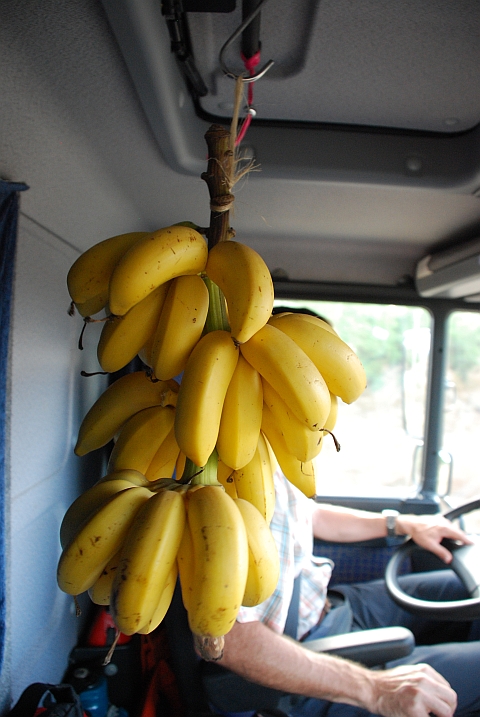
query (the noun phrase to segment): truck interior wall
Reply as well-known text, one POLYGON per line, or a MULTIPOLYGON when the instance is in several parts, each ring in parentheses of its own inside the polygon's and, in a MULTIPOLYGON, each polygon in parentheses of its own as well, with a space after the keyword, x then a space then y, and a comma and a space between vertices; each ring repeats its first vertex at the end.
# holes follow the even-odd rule
POLYGON ((98 371, 95 352, 98 325, 87 326, 83 351, 78 350, 78 339, 82 324, 81 318, 68 316, 69 300, 65 278, 69 267, 78 255, 77 251, 30 219, 20 216, 18 232, 10 335, 8 384, 6 502, 6 544, 7 562, 6 589, 8 614, 3 666, 0 678, 0 714, 15 701, 28 684, 39 681, 60 682, 67 664, 69 652, 76 642, 86 617, 76 617, 73 598, 61 592, 56 585, 56 563, 60 554, 59 525, 67 507, 87 483, 98 477, 95 461, 80 459, 74 455, 73 448, 80 420, 103 386, 104 376, 85 378, 80 375, 81 370, 98 371))

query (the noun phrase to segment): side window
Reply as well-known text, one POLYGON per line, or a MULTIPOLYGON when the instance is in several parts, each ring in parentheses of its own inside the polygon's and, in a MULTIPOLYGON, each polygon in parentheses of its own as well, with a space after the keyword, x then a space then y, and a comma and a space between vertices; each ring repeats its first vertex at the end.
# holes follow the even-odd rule
MULTIPOLYGON (((454 311, 449 317, 447 324, 447 369, 444 400, 443 431, 443 448, 444 462, 448 462, 448 472, 444 469, 439 486, 440 491, 447 494, 446 498, 453 506, 457 506, 479 496, 478 469, 478 443, 480 432, 480 313, 472 311, 454 311)), ((476 529, 480 529, 480 522, 476 529)))
POLYGON ((303 307, 313 310, 332 323, 341 338, 356 351, 366 370, 368 385, 364 393, 355 403, 348 405, 339 402, 338 418, 334 433, 341 446, 340 452, 336 452, 333 441, 326 438, 321 452, 316 460, 317 492, 319 496, 338 495, 407 497, 417 490, 415 464, 419 460, 423 438, 430 341, 431 316, 425 308, 405 306, 318 301, 282 300, 278 299, 276 305, 303 307))

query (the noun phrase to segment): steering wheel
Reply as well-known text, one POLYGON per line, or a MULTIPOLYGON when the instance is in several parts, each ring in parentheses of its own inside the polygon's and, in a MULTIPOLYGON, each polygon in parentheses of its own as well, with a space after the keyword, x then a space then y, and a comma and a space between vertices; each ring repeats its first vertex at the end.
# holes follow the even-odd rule
MULTIPOLYGON (((453 553, 453 559, 449 566, 459 577, 466 589, 470 597, 462 600, 437 602, 424 600, 410 596, 401 589, 398 578, 400 568, 404 560, 416 550, 420 549, 411 539, 402 544, 395 552, 386 567, 385 578, 387 591, 395 602, 401 607, 411 612, 440 620, 467 621, 480 617, 480 536, 468 535, 475 542, 471 545, 461 545, 451 539, 445 539, 441 542, 453 553)), ((444 514, 447 519, 453 520, 480 508, 480 499, 477 499, 444 514)))

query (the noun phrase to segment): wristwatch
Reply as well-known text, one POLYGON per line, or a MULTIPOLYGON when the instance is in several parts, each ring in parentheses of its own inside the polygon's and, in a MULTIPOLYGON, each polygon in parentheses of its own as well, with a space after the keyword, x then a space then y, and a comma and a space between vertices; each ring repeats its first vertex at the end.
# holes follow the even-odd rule
POLYGON ((386 520, 387 537, 391 538, 392 537, 396 537, 396 526, 397 518, 400 514, 399 511, 391 509, 386 509, 381 511, 386 520))

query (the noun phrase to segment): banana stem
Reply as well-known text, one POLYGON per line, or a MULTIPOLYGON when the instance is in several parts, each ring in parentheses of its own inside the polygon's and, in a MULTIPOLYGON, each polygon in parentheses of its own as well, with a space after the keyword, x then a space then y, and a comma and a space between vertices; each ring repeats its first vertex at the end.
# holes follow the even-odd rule
POLYGON ((206 276, 203 277, 209 293, 209 306, 205 326, 205 333, 216 330, 230 330, 230 328, 227 316, 225 299, 221 290, 217 285, 206 276))
POLYGON ((215 449, 210 456, 204 468, 192 478, 191 485, 210 485, 221 486, 217 479, 217 474, 218 456, 215 449))

